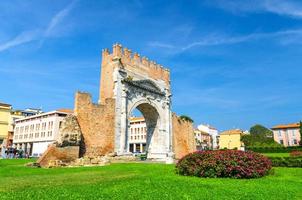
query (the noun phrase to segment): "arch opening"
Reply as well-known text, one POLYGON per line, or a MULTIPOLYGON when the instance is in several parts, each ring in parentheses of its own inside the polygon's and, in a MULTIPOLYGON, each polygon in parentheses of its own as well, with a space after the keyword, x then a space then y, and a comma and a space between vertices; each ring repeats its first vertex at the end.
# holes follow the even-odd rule
POLYGON ((133 154, 142 153, 146 153, 148 158, 148 153, 152 152, 152 148, 155 138, 153 137, 157 135, 159 124, 159 114, 155 107, 147 103, 141 103, 132 109, 129 116, 128 121, 128 133, 127 142, 128 152, 133 154))

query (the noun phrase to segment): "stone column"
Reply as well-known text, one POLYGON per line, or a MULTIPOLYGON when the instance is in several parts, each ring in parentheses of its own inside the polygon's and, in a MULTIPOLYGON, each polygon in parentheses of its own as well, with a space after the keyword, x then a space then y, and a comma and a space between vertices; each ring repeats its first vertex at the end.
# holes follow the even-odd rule
POLYGON ((142 154, 143 150, 143 145, 144 144, 140 143, 140 151, 142 154))
POLYGON ((133 146, 133 152, 136 152, 136 143, 134 143, 133 146))

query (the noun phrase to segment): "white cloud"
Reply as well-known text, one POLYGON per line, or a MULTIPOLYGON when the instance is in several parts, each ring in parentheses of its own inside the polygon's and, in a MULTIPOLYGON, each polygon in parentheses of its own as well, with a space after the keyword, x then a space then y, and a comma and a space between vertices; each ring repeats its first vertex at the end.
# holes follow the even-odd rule
POLYGON ((50 37, 51 34, 59 23, 67 16, 73 7, 76 1, 77 0, 73 1, 69 4, 63 9, 61 10, 53 16, 50 22, 45 30, 39 29, 32 30, 28 31, 24 31, 19 34, 15 37, 10 40, 5 42, 2 44, 0 44, 0 52, 4 51, 13 47, 21 45, 27 43, 37 40, 41 39, 42 43, 45 38, 50 37))
POLYGON ((263 8, 269 12, 275 13, 281 15, 287 15, 289 16, 301 18, 302 16, 302 5, 300 0, 300 2, 287 0, 288 1, 282 0, 267 0, 263 1, 263 8))
MULTIPOLYGON (((256 40, 267 39, 273 39, 285 37, 286 40, 289 35, 291 38, 295 38, 291 36, 302 36, 302 29, 292 29, 288 30, 274 32, 264 33, 254 33, 246 35, 238 36, 228 36, 216 34, 201 37, 204 39, 196 41, 195 41, 188 44, 182 46, 178 46, 171 44, 158 42, 158 41, 148 43, 149 46, 159 48, 174 49, 174 53, 185 51, 192 48, 199 46, 208 46, 229 45, 256 40)), ((283 42, 280 40, 281 44, 283 42)), ((296 37, 299 38, 301 37, 296 37)), ((290 41, 293 42, 295 41, 290 41)))
POLYGON ((45 35, 46 37, 50 35, 58 24, 63 21, 63 20, 69 13, 72 9, 76 1, 77 0, 73 1, 63 9, 59 11, 56 15, 53 16, 49 24, 48 25, 47 29, 45 31, 45 35))
POLYGON ((34 40, 37 40, 40 36, 40 32, 39 30, 36 30, 32 31, 25 31, 21 33, 12 39, 2 44, 0 44, 0 52, 16 46, 30 42, 34 40))
POLYGON ((239 0, 241 1, 235 0, 212 0, 207 2, 211 3, 210 4, 235 13, 238 12, 240 13, 245 12, 267 12, 274 13, 280 15, 288 16, 298 18, 302 18, 302 2, 299 0, 239 0))
POLYGON ((170 49, 174 49, 175 47, 175 46, 170 44, 158 42, 159 41, 151 41, 153 42, 149 42, 148 45, 148 46, 153 47, 166 48, 170 49))

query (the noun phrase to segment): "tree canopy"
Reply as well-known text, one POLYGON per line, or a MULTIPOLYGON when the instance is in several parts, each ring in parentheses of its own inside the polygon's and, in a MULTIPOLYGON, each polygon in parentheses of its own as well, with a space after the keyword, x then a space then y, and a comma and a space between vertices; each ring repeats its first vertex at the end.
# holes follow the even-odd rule
POLYGON ((273 136, 273 132, 269 129, 262 125, 258 124, 256 124, 250 128, 250 134, 242 136, 241 140, 245 145, 246 146, 279 146, 281 145, 274 141, 273 136))
POLYGON ((192 123, 194 122, 192 118, 186 115, 181 115, 180 118, 181 119, 185 121, 188 121, 192 123))
POLYGON ((257 136, 261 135, 269 137, 272 137, 273 136, 273 132, 269 129, 262 125, 258 124, 255 125, 250 128, 250 134, 252 135, 256 135, 254 136, 259 135, 257 136))

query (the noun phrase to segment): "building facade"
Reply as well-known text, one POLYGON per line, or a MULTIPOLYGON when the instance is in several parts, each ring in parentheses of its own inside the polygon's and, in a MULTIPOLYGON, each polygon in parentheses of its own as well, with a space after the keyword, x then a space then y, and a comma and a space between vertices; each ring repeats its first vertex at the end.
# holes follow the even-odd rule
POLYGON ((130 128, 129 132, 130 132, 128 140, 129 140, 129 144, 128 149, 129 152, 133 153, 137 152, 144 153, 146 149, 146 142, 147 132, 145 119, 142 117, 131 117, 130 120, 130 128))
POLYGON ((238 129, 233 129, 235 130, 228 130, 221 133, 220 134, 219 141, 220 149, 236 149, 240 150, 244 148, 244 145, 242 141, 241 143, 241 138, 244 134, 243 131, 238 129))
POLYGON ((273 136, 275 141, 287 147, 288 146, 298 146, 301 139, 300 132, 300 124, 298 123, 292 123, 294 124, 279 125, 275 126, 272 128, 273 132, 273 136))
POLYGON ((208 133, 201 131, 197 129, 195 130, 194 131, 196 144, 196 148, 197 150, 201 150, 212 149, 213 147, 212 136, 208 133))
POLYGON ((208 133, 206 134, 210 135, 211 139, 211 148, 213 149, 217 149, 218 147, 218 130, 215 128, 209 125, 206 125, 202 124, 197 127, 199 131, 203 132, 204 133, 208 133))
POLYGON ((73 111, 65 110, 58 110, 54 111, 35 115, 16 120, 15 123, 13 142, 13 147, 19 149, 23 149, 24 153, 30 156, 37 157, 41 156, 47 148, 49 144, 53 143, 57 139, 62 120, 69 114, 73 111))
POLYGON ((7 142, 5 140, 8 134, 9 128, 10 113, 12 108, 13 107, 9 104, 4 103, 0 103, 0 156, 3 157, 5 153, 5 147, 7 142))
POLYGON ((8 133, 6 139, 6 149, 11 148, 13 144, 14 131, 15 125, 16 120, 25 118, 26 117, 32 116, 37 114, 41 114, 42 113, 41 109, 36 109, 28 108, 30 109, 20 110, 13 110, 10 112, 9 121, 8 133))
POLYGON ((3 140, 6 138, 9 128, 10 113, 12 108, 13 107, 9 104, 4 103, 0 103, 0 144, 2 144, 3 140))

